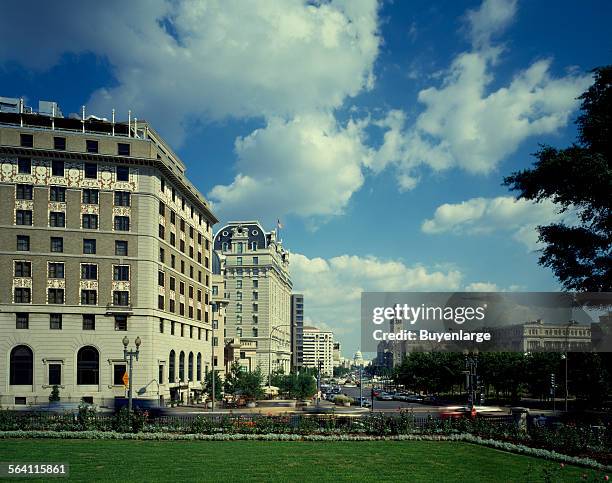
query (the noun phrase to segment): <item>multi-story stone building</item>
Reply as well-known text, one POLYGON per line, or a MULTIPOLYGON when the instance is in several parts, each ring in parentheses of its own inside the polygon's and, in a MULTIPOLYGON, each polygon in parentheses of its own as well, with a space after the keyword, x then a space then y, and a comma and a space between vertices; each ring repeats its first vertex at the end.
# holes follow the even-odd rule
POLYGON ((274 231, 266 233, 258 221, 237 221, 229 223, 218 231, 214 240, 214 250, 225 259, 225 289, 229 301, 226 320, 226 336, 236 360, 244 367, 252 369, 259 367, 265 376, 277 369, 281 369, 288 373, 290 369, 291 359, 290 331, 291 317, 291 296, 292 284, 289 272, 289 254, 277 238, 274 231), (241 355, 246 356, 243 361, 241 355))
POLYGON ((186 400, 201 393, 201 382, 212 360, 210 303, 212 225, 217 221, 205 199, 186 178, 184 164, 148 123, 114 123, 97 118, 85 119, 62 118, 53 104, 51 113, 26 113, 22 103, 18 112, 0 112, 0 266, 4 267, 0 275, 0 406, 47 402, 52 386, 58 385, 62 400, 83 400, 110 406, 114 398, 126 396, 123 378, 126 371, 122 340, 126 335, 132 347, 137 336, 142 341, 133 374, 134 397, 159 400, 163 403, 171 399, 186 400))
POLYGON ((303 367, 310 368, 318 368, 321 363, 321 375, 326 376, 332 376, 334 364, 333 356, 334 350, 334 339, 333 332, 329 331, 324 331, 312 326, 304 326, 303 337, 303 367))
POLYGON ((225 349, 225 340, 226 330, 225 323, 229 301, 225 287, 224 268, 225 262, 224 257, 212 250, 212 269, 211 290, 212 312, 212 328, 213 364, 215 371, 217 371, 223 380, 226 372, 225 349))
POLYGON ((304 317, 304 298, 303 294, 293 294, 291 297, 291 339, 292 361, 292 365, 293 369, 298 370, 303 366, 303 339, 304 317))

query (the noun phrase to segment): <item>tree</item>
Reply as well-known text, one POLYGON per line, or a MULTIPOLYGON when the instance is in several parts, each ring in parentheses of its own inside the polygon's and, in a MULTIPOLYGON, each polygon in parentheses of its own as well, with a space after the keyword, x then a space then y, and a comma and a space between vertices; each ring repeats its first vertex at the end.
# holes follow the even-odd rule
POLYGON ((582 113, 577 120, 579 135, 578 142, 565 149, 544 146, 534 155, 537 159, 532 168, 514 173, 504 179, 504 185, 519 193, 517 197, 539 202, 547 198, 561 206, 561 212, 576 211, 578 222, 570 224, 561 222, 538 227, 539 238, 545 245, 539 260, 540 264, 550 268, 566 289, 570 290, 600 292, 612 290, 612 183, 612 65, 594 69, 594 84, 580 96, 582 113))
POLYGON ((210 370, 206 372, 205 376, 205 380, 203 384, 204 391, 208 394, 211 395, 213 391, 212 389, 213 373, 215 378, 214 383, 215 381, 215 400, 220 400, 222 395, 223 382, 222 382, 218 372, 210 370))
POLYGON ((264 392, 262 386, 264 381, 264 377, 259 367, 254 371, 242 371, 239 373, 235 384, 236 392, 240 392, 245 398, 254 400, 263 398, 264 392))
POLYGON ((60 401, 60 393, 58 385, 53 385, 52 390, 49 396, 49 402, 56 402, 60 401))

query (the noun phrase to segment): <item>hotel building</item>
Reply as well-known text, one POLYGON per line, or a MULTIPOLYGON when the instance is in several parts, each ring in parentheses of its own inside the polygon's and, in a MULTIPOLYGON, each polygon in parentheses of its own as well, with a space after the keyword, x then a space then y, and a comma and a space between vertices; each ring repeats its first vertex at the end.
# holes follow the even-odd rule
POLYGON ((321 363, 321 376, 333 376, 334 360, 334 334, 330 331, 324 331, 312 326, 305 326, 303 330, 303 367, 310 368, 318 368, 321 363))
POLYGON ((19 99, 18 108, 0 111, 0 264, 4 267, 0 275, 0 406, 47 403, 53 385, 59 386, 61 401, 85 401, 111 407, 115 398, 126 394, 123 378, 126 371, 122 340, 127 336, 133 349, 135 338, 140 337, 139 358, 134 364, 133 381, 134 397, 166 402, 171 399, 185 401, 200 396, 204 375, 212 362, 211 311, 210 307, 212 226, 217 221, 205 199, 187 179, 183 162, 146 122, 113 122, 96 118, 63 118, 55 103, 45 103, 47 109, 37 113, 25 108, 19 99))

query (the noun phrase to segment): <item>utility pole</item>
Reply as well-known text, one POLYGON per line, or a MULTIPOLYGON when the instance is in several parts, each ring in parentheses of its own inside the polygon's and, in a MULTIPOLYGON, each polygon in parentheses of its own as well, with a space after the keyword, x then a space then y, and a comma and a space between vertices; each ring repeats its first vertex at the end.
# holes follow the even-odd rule
POLYGON ((361 365, 359 366, 360 388, 360 407, 363 407, 363 384, 362 379, 363 365, 361 365))

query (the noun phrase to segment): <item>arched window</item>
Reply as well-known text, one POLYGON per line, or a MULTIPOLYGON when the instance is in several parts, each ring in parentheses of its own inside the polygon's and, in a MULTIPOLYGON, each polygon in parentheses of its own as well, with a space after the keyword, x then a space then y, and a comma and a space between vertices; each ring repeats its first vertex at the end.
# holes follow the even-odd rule
POLYGON ((193 381, 194 367, 194 357, 193 352, 189 352, 188 367, 188 377, 189 381, 193 381))
POLYGON ((197 358, 197 371, 196 373, 197 377, 197 381, 201 381, 202 379, 202 370, 201 372, 202 366, 201 368, 202 362, 202 358, 201 353, 198 353, 197 358))
POLYGON ((97 385, 99 382, 99 354, 97 349, 91 346, 85 346, 78 351, 77 358, 77 385, 97 385))
POLYGON ((185 355, 183 351, 181 351, 179 357, 179 378, 180 382, 185 380, 185 355))
POLYGON ((170 383, 174 383, 175 382, 176 370, 176 360, 175 351, 171 349, 169 357, 169 362, 168 366, 169 368, 169 372, 168 379, 170 383))
POLYGON ((32 351, 29 347, 22 345, 14 347, 10 355, 10 385, 31 385, 33 382, 33 355, 32 351))

